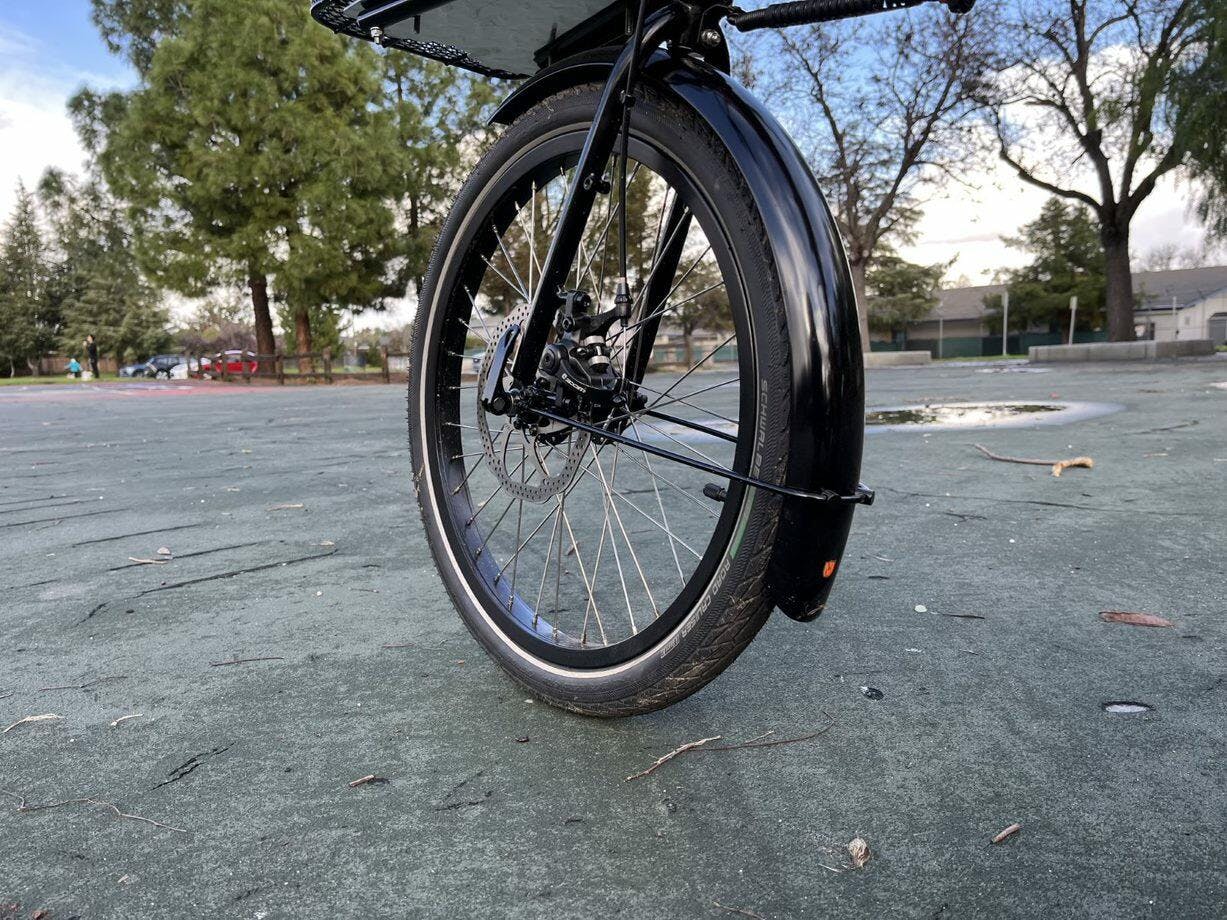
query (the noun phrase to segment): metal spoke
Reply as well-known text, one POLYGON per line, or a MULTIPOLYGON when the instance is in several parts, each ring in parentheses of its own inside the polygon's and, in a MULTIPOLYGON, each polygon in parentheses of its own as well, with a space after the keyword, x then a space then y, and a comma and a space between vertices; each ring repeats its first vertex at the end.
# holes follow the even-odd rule
POLYGON ((563 521, 571 540, 577 562, 579 566, 592 607, 593 614, 596 619, 603 644, 608 645, 608 641, 592 587, 587 575, 586 569, 583 563, 581 551, 578 546, 569 518, 565 511, 565 496, 560 507, 563 521))
POLYGON ((546 550, 544 567, 537 597, 533 610, 533 623, 534 629, 538 624, 544 588, 549 568, 550 559, 552 552, 559 519, 557 507, 552 513, 547 515, 542 524, 552 516, 554 520, 550 540, 546 550))
MULTIPOLYGON (((652 607, 655 616, 659 616, 660 612, 652 594, 641 564, 627 533, 616 504, 611 501, 611 506, 620 531, 626 544, 652 607)), ((595 464, 600 475, 600 479, 604 485, 607 493, 613 494, 610 490, 597 454, 593 446, 595 464)))
MULTIPOLYGON (((730 418, 711 409, 691 402, 684 397, 675 397, 670 400, 670 404, 679 404, 687 406, 710 416, 737 426, 739 426, 739 422, 735 419, 730 418)), ((646 391, 654 395, 664 396, 664 394, 660 391, 639 383, 637 389, 646 391)))
MULTIPOLYGON (((675 540, 671 530, 660 491, 656 483, 656 478, 648 455, 644 453, 644 460, 649 473, 652 477, 651 481, 664 526, 669 536, 671 552, 675 561, 680 581, 684 588, 685 582, 685 577, 676 551, 675 540)), ((631 426, 637 437, 640 437, 637 425, 632 421, 631 426)))
MULTIPOLYGON (((646 512, 620 492, 613 491, 611 494, 622 501, 657 528, 676 541, 698 559, 702 559, 700 554, 679 537, 673 534, 658 521, 653 518, 646 512)), ((616 449, 616 454, 622 450, 620 444, 616 449)), ((595 475, 588 471, 589 476, 595 475)), ((615 515, 617 515, 615 504, 615 515)))

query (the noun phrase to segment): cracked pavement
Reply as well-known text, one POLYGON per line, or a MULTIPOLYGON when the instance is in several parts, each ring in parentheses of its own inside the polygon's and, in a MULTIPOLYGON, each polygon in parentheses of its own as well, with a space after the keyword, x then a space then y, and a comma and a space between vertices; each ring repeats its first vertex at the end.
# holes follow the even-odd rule
POLYGON ((1119 403, 1121 411, 1060 426, 871 433, 862 478, 878 490, 878 504, 858 512, 842 572, 823 618, 805 626, 775 615, 737 663, 700 694, 662 713, 614 723, 586 720, 528 702, 468 638, 436 576, 411 498, 402 388, 127 385, 0 389, 0 723, 53 713, 0 736, 0 918, 50 910, 50 919, 127 917, 724 917, 729 906, 766 917, 1185 918, 1227 914, 1227 655, 1227 386, 1227 361, 1069 366, 944 365, 870 372, 871 406, 953 401, 1069 399, 1119 403), (773 731, 782 739, 822 728, 832 728, 805 744, 684 754, 634 783, 624 780, 683 743, 719 734, 733 744, 773 731), (1092 455, 1096 469, 1065 472, 988 461, 972 444, 1015 457, 1092 455), (1143 628, 1101 621, 1105 609, 1157 613, 1175 627, 1143 628), (863 869, 839 872, 841 847, 861 836, 874 854, 863 869), (1144 702, 1148 711, 1110 715, 1106 701, 1144 702), (996 846, 988 841, 1015 821, 1023 828, 996 846))

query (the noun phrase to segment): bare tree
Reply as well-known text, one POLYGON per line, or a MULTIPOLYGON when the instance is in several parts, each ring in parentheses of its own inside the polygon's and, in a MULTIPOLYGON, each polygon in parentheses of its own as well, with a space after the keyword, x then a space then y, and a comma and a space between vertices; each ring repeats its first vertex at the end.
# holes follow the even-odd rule
POLYGON ((783 54, 777 96, 790 103, 794 129, 829 199, 844 238, 857 295, 863 348, 869 345, 865 276, 883 245, 906 242, 920 213, 924 186, 935 188, 946 178, 960 175, 976 146, 969 117, 983 92, 980 81, 989 66, 991 29, 986 15, 955 17, 940 9, 915 10, 874 21, 815 26, 779 34, 783 54))
POLYGON ((1105 256, 1108 333, 1113 342, 1135 339, 1129 242, 1131 223, 1141 203, 1154 191, 1158 179, 1181 164, 1183 152, 1173 141, 1168 100, 1174 79, 1198 48, 1195 0, 1019 0, 1007 29, 1009 53, 1000 61, 999 79, 987 101, 1001 159, 1025 181, 1051 193, 1089 205, 1096 217, 1105 256))

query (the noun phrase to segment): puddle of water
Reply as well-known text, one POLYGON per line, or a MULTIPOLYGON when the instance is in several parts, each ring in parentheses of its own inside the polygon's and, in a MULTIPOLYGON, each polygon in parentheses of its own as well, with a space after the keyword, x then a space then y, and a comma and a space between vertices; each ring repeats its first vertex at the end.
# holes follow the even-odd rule
MULTIPOLYGON (((1067 401, 1041 403, 1001 402, 931 404, 882 408, 866 412, 866 424, 869 431, 899 430, 917 428, 932 430, 957 430, 990 427, 1023 427, 1036 425, 1063 424, 1084 420, 1120 411, 1123 407, 1117 404, 1067 401)), ((664 442, 718 442, 720 438, 674 423, 657 420, 644 424, 638 435, 649 441, 664 442)), ((696 421, 712 429, 736 435, 737 427, 727 420, 713 417, 697 417, 696 421)))
POLYGON ((968 403, 931 404, 881 408, 867 413, 866 424, 872 430, 898 430, 921 427, 933 430, 953 430, 990 427, 1022 427, 1043 424, 1066 424, 1120 411, 1123 407, 1116 404, 1081 402, 984 402, 968 403))
POLYGON ((980 427, 1027 415, 1059 411, 1064 407, 1056 404, 1026 403, 1009 404, 1000 403, 996 404, 939 404, 879 410, 867 413, 866 425, 925 425, 940 424, 961 427, 980 427))
POLYGON ((1113 714, 1134 714, 1152 711, 1154 709, 1150 705, 1138 702, 1128 701, 1109 701, 1101 704, 1104 711, 1113 714))

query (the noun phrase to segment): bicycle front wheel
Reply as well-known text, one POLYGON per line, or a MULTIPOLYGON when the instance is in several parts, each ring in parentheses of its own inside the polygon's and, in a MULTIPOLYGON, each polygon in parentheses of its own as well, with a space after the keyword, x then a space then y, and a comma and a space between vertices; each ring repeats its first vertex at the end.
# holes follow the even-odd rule
MULTIPOLYGON (((601 90, 594 85, 563 92, 524 114, 493 146, 462 190, 436 246, 415 324, 410 382, 410 432, 416 484, 426 532, 444 583, 471 633, 511 676, 553 704, 591 715, 628 715, 663 707, 696 691, 723 670, 753 637, 771 611, 762 584, 778 521, 779 498, 689 466, 681 458, 778 482, 786 466, 790 368, 784 307, 761 221, 744 180, 715 136, 686 109, 645 88, 633 110, 627 170, 628 275, 632 299, 631 318, 608 329, 596 350, 607 356, 606 379, 637 398, 600 420, 636 443, 627 445, 558 421, 530 423, 485 411, 479 397, 502 331, 527 317, 550 239, 601 90)), ((568 282, 600 311, 611 308, 622 258, 617 227, 620 196, 614 193, 594 208, 568 282)))

